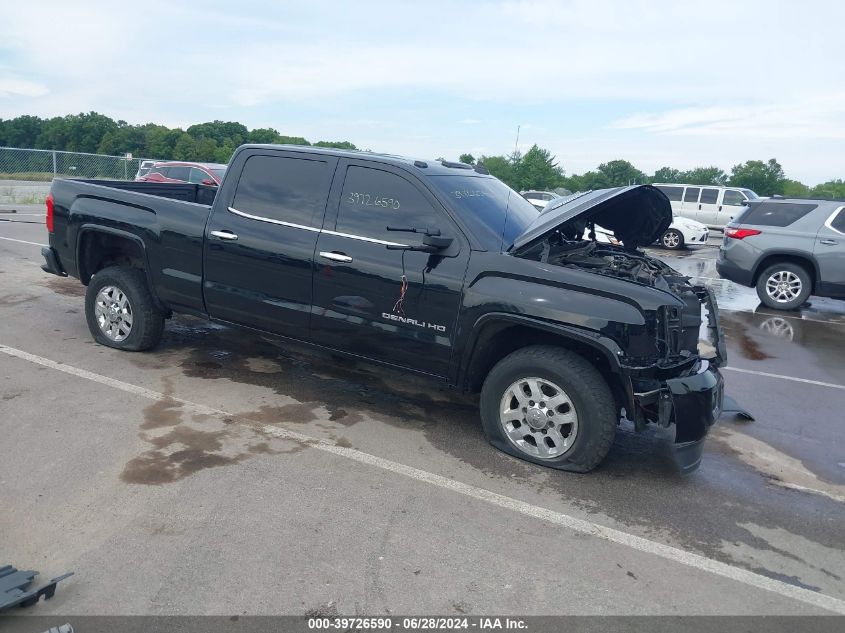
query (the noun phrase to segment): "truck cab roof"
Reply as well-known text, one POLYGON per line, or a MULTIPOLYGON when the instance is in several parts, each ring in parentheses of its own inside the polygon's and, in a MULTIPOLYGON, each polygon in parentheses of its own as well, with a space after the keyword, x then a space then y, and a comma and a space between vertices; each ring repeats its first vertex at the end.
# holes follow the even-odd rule
POLYGON ((281 150, 341 157, 353 159, 369 160, 412 170, 421 176, 450 175, 461 173, 468 175, 489 176, 488 171, 481 166, 470 165, 463 163, 443 160, 425 159, 418 159, 397 155, 358 150, 347 150, 309 146, 281 144, 247 144, 241 146, 238 151, 261 149, 281 150))

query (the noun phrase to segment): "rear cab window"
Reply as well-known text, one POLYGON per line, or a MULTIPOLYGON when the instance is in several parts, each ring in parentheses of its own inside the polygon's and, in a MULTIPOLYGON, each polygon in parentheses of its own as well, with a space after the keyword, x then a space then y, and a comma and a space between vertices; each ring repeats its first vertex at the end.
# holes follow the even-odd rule
POLYGON ((443 218, 415 185, 397 174, 376 168, 352 165, 348 167, 342 191, 336 224, 336 231, 350 235, 385 241, 396 242, 401 233, 386 230, 388 226, 395 227, 436 228, 444 229, 443 218))
POLYGON ((326 179, 330 174, 328 164, 322 160, 279 156, 253 155, 245 161, 232 204, 234 210, 252 215, 257 219, 284 222, 307 227, 321 227, 326 194, 326 179))
POLYGON ((815 204, 770 202, 765 201, 750 207, 735 220, 736 223, 762 226, 785 227, 804 217, 819 206, 815 204))

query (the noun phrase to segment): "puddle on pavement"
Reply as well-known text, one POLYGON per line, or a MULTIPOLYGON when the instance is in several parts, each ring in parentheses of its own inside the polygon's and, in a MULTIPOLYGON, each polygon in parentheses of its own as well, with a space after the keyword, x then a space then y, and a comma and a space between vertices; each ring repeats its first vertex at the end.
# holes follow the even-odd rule
POLYGON ((39 282, 40 285, 59 294, 72 297, 84 297, 86 293, 87 287, 82 284, 79 280, 71 277, 61 277, 52 275, 39 282))
MULTIPOLYGON (((149 444, 150 448, 127 462, 120 477, 125 483, 148 485, 158 485, 172 483, 203 470, 235 464, 258 455, 272 455, 296 453, 304 449, 305 445, 287 440, 271 439, 258 430, 246 425, 234 425, 232 418, 186 412, 182 403, 173 398, 172 380, 165 377, 162 398, 144 408, 144 420, 140 426, 139 437, 149 444)), ((255 414, 251 413, 248 418, 255 419, 255 414)))

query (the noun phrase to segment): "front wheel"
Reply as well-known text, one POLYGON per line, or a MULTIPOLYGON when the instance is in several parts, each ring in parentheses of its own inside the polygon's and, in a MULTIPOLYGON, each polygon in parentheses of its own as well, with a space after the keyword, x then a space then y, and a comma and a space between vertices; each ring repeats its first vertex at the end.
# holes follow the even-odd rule
POLYGON ((530 346, 514 352, 502 360, 490 371, 483 385, 480 402, 483 427, 489 442, 498 449, 522 459, 561 470, 586 472, 596 467, 606 456, 615 437, 616 418, 614 398, 607 383, 599 372, 581 356, 563 348, 547 346, 530 346))
POLYGON ((684 245, 684 238, 682 233, 674 229, 668 229, 663 235, 661 239, 661 243, 666 249, 675 250, 682 248, 684 245))
POLYGON ((793 310, 805 303, 811 292, 812 281, 806 269, 798 264, 786 262, 770 266, 764 270, 758 279, 756 286, 758 297, 763 304, 771 308, 783 310, 793 310))
POLYGON ((149 349, 157 345, 162 336, 164 325, 164 314, 157 307, 149 290, 144 272, 135 268, 120 266, 112 266, 97 272, 91 280, 86 291, 85 301, 86 317, 90 332, 98 343, 121 350, 138 351, 149 349))

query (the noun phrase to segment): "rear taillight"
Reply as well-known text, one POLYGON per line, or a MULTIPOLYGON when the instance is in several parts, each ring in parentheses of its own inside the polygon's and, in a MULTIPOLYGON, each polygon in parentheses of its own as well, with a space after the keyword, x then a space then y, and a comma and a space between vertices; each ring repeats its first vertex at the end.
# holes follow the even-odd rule
POLYGON ((725 237, 735 239, 743 239, 747 237, 761 234, 761 231, 756 229, 736 228, 726 228, 724 233, 725 237))
POLYGON ((53 193, 49 193, 45 199, 46 209, 46 226, 49 233, 53 233, 54 229, 54 200, 52 194, 53 193))

